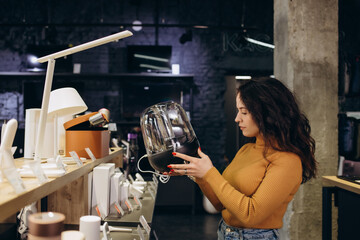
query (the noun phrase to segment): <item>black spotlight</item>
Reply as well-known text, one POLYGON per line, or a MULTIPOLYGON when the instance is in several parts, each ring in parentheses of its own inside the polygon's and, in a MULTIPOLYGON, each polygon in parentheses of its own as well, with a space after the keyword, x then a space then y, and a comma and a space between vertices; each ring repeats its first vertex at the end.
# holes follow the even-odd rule
POLYGON ((192 41, 192 31, 190 30, 188 30, 184 33, 183 33, 179 39, 179 41, 182 45, 183 44, 189 41, 192 41))

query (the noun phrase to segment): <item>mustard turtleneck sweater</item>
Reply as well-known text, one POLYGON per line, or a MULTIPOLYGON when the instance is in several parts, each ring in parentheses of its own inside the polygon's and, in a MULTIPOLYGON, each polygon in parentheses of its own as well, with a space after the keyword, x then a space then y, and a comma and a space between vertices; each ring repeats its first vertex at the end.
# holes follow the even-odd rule
POLYGON ((246 228, 275 229, 281 228, 283 224, 282 219, 289 202, 292 200, 302 181, 302 168, 301 161, 298 155, 288 152, 279 152, 269 148, 266 160, 263 156, 264 143, 262 139, 257 139, 256 143, 249 143, 243 146, 238 152, 232 161, 221 175, 214 166, 200 179, 196 179, 196 181, 203 192, 212 203, 217 210, 222 211, 222 216, 225 222, 230 226, 246 228))

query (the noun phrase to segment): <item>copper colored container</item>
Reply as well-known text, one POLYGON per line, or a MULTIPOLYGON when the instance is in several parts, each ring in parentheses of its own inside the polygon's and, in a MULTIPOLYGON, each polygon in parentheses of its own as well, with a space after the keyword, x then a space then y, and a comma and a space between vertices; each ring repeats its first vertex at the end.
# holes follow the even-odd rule
POLYGON ((28 217, 29 223, 29 229, 28 240, 61 240, 61 233, 63 230, 65 217, 62 213, 52 212, 41 212, 32 214, 28 217))
POLYGON ((85 148, 90 148, 90 149, 96 158, 102 158, 109 155, 110 132, 107 129, 98 127, 91 127, 89 120, 90 117, 98 113, 94 112, 76 118, 64 123, 65 133, 65 154, 67 157, 70 156, 69 152, 74 151, 79 155, 79 157, 89 158, 88 154, 86 153, 85 148))

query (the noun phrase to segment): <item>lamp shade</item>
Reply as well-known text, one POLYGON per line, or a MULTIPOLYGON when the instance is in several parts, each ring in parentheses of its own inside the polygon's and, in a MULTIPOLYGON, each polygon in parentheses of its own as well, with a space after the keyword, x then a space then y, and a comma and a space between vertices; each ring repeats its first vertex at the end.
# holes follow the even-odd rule
POLYGON ((87 106, 79 94, 76 89, 68 87, 64 88, 61 88, 51 91, 50 96, 48 112, 48 115, 51 116, 57 115, 58 116, 73 115, 87 110, 88 108, 87 106))
POLYGON ((66 118, 70 118, 74 115, 82 112, 88 109, 85 103, 75 88, 65 87, 65 88, 61 88, 51 91, 49 101, 48 116, 53 118, 54 122, 54 157, 59 154, 62 155, 65 150, 65 130, 63 127, 63 122, 70 119, 64 119, 66 118))

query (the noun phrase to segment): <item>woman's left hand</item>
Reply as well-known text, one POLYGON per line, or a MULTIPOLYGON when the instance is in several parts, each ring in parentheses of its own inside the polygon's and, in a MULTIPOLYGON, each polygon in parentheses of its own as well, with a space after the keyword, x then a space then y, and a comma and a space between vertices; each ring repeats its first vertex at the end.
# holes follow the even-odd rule
POLYGON ((193 157, 183 154, 177 152, 173 153, 174 157, 178 157, 190 163, 186 164, 172 164, 168 166, 170 168, 174 170, 170 175, 186 175, 193 176, 197 178, 202 178, 213 166, 211 159, 199 149, 198 150, 198 154, 200 158, 193 157))

